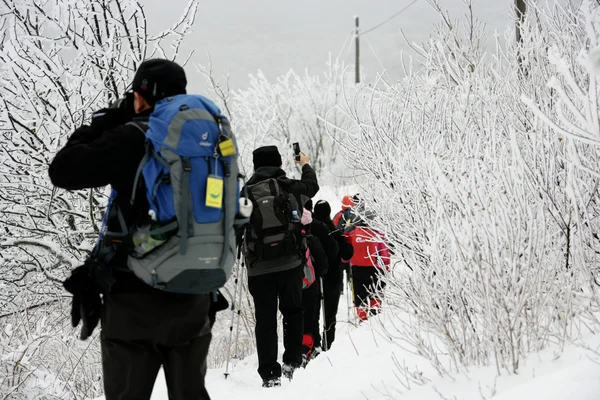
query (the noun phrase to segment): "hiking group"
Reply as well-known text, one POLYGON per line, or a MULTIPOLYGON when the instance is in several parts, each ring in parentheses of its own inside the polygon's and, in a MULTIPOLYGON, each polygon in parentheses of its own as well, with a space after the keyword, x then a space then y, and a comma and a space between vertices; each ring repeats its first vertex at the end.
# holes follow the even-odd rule
POLYGON ((255 311, 258 371, 265 387, 280 386, 281 375, 291 379, 295 370, 330 348, 335 339, 336 314, 343 289, 343 270, 353 284, 355 314, 361 321, 380 309, 381 274, 389 270, 390 253, 381 234, 368 226, 372 215, 356 197, 344 196, 342 210, 331 220, 331 206, 323 199, 313 204, 312 199, 320 189, 308 155, 299 151, 294 160, 302 172, 300 180, 288 179, 277 146, 263 146, 253 151, 254 174, 244 183, 238 171, 238 148, 228 120, 214 103, 202 96, 186 94, 187 79, 183 68, 170 60, 152 59, 140 63, 126 96, 92 114, 91 123, 75 130, 50 164, 49 177, 56 187, 72 190, 110 186, 110 195, 94 249, 82 265, 76 268, 63 284, 72 295, 71 319, 74 327, 82 324, 80 338, 85 341, 101 322, 100 340, 106 400, 150 398, 159 369, 163 367, 170 399, 210 399, 205 384, 207 357, 216 314, 230 305, 219 290, 229 280, 236 258, 243 258, 255 311), (283 315, 283 366, 278 362, 277 310, 283 315), (322 313, 324 326, 319 326, 322 313))

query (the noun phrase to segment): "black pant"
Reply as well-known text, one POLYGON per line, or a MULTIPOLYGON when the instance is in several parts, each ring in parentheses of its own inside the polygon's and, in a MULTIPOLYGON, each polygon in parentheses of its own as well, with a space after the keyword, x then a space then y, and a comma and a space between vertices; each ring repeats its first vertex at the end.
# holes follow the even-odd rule
POLYGON ((369 307, 369 298, 380 299, 380 289, 382 289, 382 283, 379 278, 381 273, 379 268, 371 266, 352 266, 352 276, 354 292, 354 305, 357 307, 369 307), (369 294, 374 292, 376 294, 369 294))
MULTIPOLYGON (((304 334, 310 335, 313 339, 313 347, 321 347, 321 337, 319 323, 321 308, 320 283, 318 277, 311 286, 302 291, 302 303, 304 310, 304 334)), ((303 353, 305 354, 310 350, 303 345, 303 353)))
POLYGON ((285 350, 283 356, 283 363, 297 367, 301 365, 301 352, 303 328, 302 287, 303 270, 301 267, 279 272, 248 277, 248 287, 254 301, 256 322, 255 330, 259 363, 258 371, 262 379, 269 379, 281 376, 281 366, 277 361, 278 347, 277 324, 277 308, 279 296, 279 309, 283 316, 283 341, 285 350))
POLYGON ((335 339, 335 333, 338 309, 343 283, 341 283, 337 280, 329 280, 326 276, 323 282, 325 317, 325 325, 324 329, 326 333, 327 347, 323 346, 324 351, 329 349, 335 339))
POLYGON ((139 294, 116 294, 104 296, 101 339, 102 359, 106 400, 146 400, 150 399, 155 381, 161 366, 163 366, 170 400, 210 399, 205 387, 206 359, 211 339, 208 312, 210 299, 208 295, 182 295, 158 292, 139 294))

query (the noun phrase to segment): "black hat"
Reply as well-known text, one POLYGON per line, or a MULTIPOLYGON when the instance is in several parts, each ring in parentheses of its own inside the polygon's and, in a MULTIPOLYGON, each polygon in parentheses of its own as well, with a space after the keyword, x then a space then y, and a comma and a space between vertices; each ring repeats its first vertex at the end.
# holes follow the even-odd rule
POLYGON ((279 167, 282 165, 282 160, 279 152, 277 146, 264 146, 259 148, 258 148, 253 151, 253 158, 254 170, 257 170, 258 168, 266 166, 279 167))
POLYGON ((132 83, 132 90, 139 93, 143 98, 151 104, 155 103, 159 100, 169 96, 186 93, 186 89, 187 81, 185 72, 181 66, 172 61, 164 59, 151 59, 142 62, 137 70, 132 83))
POLYGON ((331 207, 329 203, 327 201, 323 200, 319 200, 314 206, 314 215, 318 220, 325 221, 330 220, 331 216, 331 207))

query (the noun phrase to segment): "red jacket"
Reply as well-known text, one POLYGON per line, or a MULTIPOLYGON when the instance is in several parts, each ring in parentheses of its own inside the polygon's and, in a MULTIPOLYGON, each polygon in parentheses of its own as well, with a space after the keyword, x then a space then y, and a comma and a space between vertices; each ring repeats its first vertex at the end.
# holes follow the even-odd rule
POLYGON ((346 233, 347 238, 353 246, 354 254, 350 261, 352 266, 363 267, 372 266, 389 271, 390 257, 390 252, 388 247, 382 234, 375 230, 366 227, 358 226, 351 231, 346 233))

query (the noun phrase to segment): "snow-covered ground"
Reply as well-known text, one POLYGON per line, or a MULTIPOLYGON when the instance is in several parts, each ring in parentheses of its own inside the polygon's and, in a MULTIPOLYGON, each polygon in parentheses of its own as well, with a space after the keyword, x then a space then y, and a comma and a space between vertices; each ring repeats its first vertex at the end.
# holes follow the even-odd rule
MULTIPOLYGON (((472 400, 491 399, 498 400, 561 399, 594 400, 600 398, 600 356, 594 357, 592 353, 575 346, 568 347, 560 356, 552 348, 530 357, 518 375, 510 375, 504 370, 499 377, 494 366, 471 368, 467 373, 451 378, 437 376, 426 360, 399 348, 396 344, 385 339, 381 333, 381 325, 393 332, 394 315, 389 312, 357 327, 349 323, 346 296, 342 296, 338 316, 338 333, 333 348, 312 361, 306 368, 296 371, 293 381, 283 380, 280 388, 262 388, 257 369, 256 355, 235 362, 228 379, 224 378, 224 368, 209 370, 207 377, 207 386, 212 399, 258 399, 262 400, 279 399, 294 400, 317 399, 372 400, 395 399, 411 400, 442 399, 472 400), (406 389, 400 381, 394 358, 412 368, 416 366, 430 382, 422 387, 411 384, 411 390, 406 389)), ((162 373, 154 389, 152 400, 168 399, 167 392, 162 373)), ((586 338, 589 345, 595 349, 600 345, 600 336, 586 338)))
MULTIPOLYGON (((502 369, 500 377, 495 366, 473 367, 466 373, 453 377, 440 377, 425 359, 400 348, 397 344, 387 339, 382 331, 393 332, 397 316, 389 310, 372 320, 357 326, 347 321, 355 322, 348 310, 348 300, 344 294, 340 300, 336 340, 331 350, 312 361, 308 368, 296 371, 293 381, 283 380, 280 388, 262 388, 260 378, 257 372, 257 358, 255 354, 242 360, 233 360, 229 377, 224 377, 225 367, 209 370, 207 376, 207 386, 212 399, 253 399, 268 400, 272 399, 301 400, 309 399, 380 400, 386 399, 421 400, 434 399, 479 400, 483 399, 506 400, 542 399, 547 400, 600 400, 600 356, 574 345, 567 347, 562 353, 555 349, 549 349, 528 358, 517 376, 502 369), (410 383, 410 390, 405 386, 406 379, 397 368, 394 360, 410 369, 421 371, 428 383, 422 386, 410 383)), ((325 199, 330 202, 333 211, 339 210, 342 196, 360 191, 359 187, 347 187, 341 188, 323 187, 313 200, 325 199)), ((164 378, 161 373, 155 387, 152 400, 168 399, 164 378)), ((591 348, 600 349, 600 335, 585 338, 591 348)), ((221 313, 218 318, 229 318, 229 313, 221 313)), ((280 361, 283 347, 280 343, 280 361)))

